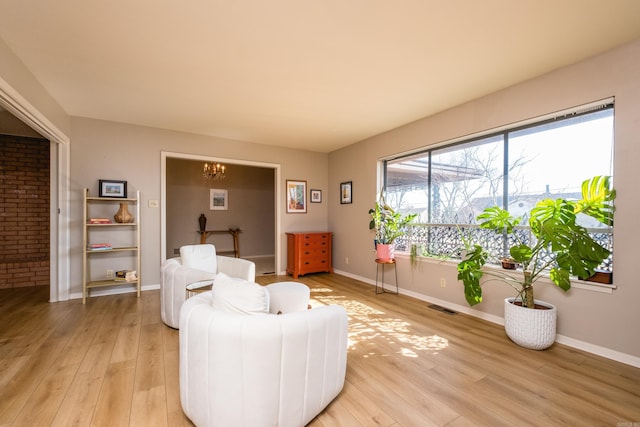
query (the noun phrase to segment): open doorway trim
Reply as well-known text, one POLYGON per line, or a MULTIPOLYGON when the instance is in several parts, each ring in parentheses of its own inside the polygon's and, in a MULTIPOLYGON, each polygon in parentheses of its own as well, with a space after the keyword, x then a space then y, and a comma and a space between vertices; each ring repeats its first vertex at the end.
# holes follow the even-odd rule
POLYGON ((275 216, 275 270, 279 272, 281 257, 281 240, 280 233, 282 217, 281 198, 281 190, 279 185, 281 173, 281 164, 236 159, 174 152, 162 151, 161 154, 161 221, 160 225, 161 231, 161 241, 160 245, 161 257, 161 262, 166 259, 166 167, 168 158, 172 158, 193 160, 210 161, 223 163, 274 169, 275 175, 274 183, 275 205, 276 209, 275 216))
POLYGON ((10 112, 51 142, 50 174, 50 302, 68 300, 70 291, 70 270, 69 245, 70 240, 69 219, 70 205, 69 201, 70 175, 70 138, 45 117, 40 111, 16 91, 8 82, 0 77, 0 104, 10 112))

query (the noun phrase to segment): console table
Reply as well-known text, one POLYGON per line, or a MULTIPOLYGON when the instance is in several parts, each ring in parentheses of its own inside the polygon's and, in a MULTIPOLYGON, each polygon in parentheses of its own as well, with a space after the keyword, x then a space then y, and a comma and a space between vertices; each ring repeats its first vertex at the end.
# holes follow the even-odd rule
POLYGON ((208 236, 214 234, 229 234, 232 236, 234 249, 233 251, 221 251, 216 253, 219 254, 234 254, 235 258, 240 258, 239 249, 239 243, 238 236, 241 231, 239 228, 230 229, 224 230, 211 230, 197 231, 200 235, 200 244, 205 244, 208 236))

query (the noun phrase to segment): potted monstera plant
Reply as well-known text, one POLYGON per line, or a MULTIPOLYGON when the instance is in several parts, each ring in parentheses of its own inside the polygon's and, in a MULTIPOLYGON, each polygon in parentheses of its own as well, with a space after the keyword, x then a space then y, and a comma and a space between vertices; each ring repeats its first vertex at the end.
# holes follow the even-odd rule
POLYGON ((371 218, 369 225, 369 229, 375 231, 375 243, 377 258, 381 260, 389 260, 394 258, 394 243, 396 239, 404 234, 406 226, 415 220, 417 214, 413 214, 403 215, 392 208, 385 202, 383 195, 381 195, 378 201, 373 208, 369 210, 371 218))
POLYGON ((516 228, 521 222, 521 218, 512 216, 508 211, 499 207, 486 208, 478 217, 480 227, 506 236, 510 244, 508 256, 521 266, 519 270, 511 273, 503 270, 482 268, 489 258, 489 251, 479 244, 469 244, 464 259, 457 265, 458 279, 463 282, 466 301, 472 306, 482 301, 481 279, 485 276, 485 281, 496 280, 506 283, 516 291, 516 297, 505 299, 505 330, 510 339, 521 346, 534 349, 545 349, 554 343, 556 332, 556 309, 553 305, 534 299, 534 284, 542 277, 547 277, 564 292, 571 288, 571 277, 590 277, 598 266, 610 255, 610 251, 599 244, 590 236, 586 228, 577 223, 578 214, 584 214, 608 226, 613 225, 615 191, 611 186, 611 178, 606 176, 597 176, 582 182, 582 196, 581 200, 547 199, 539 201, 529 213, 529 224, 533 238, 531 243, 523 242, 516 228), (523 321, 531 323, 523 325, 523 321))

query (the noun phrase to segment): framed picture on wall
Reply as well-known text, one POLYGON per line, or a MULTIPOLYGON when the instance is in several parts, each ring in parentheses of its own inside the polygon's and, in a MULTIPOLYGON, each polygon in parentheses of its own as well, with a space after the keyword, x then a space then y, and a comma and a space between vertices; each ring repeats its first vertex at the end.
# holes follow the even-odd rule
POLYGON ((294 180, 286 180, 286 193, 287 213, 307 213, 306 192, 306 181, 294 180))
POLYGON ((322 201, 322 190, 312 189, 310 191, 310 202, 313 203, 321 203, 322 201))
POLYGON ((210 189, 210 210, 228 210, 228 190, 224 189, 210 189))
POLYGON ((120 198, 127 198, 127 181, 115 180, 104 180, 100 179, 99 182, 99 197, 120 198))
POLYGON ((349 182, 344 182, 340 184, 340 203, 343 204, 351 204, 352 202, 352 181, 347 181, 349 182))

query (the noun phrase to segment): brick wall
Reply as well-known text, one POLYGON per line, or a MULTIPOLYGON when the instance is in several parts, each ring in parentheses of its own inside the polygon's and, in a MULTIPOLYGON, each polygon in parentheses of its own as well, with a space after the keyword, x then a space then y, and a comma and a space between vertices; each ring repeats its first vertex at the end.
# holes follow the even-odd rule
POLYGON ((48 140, 4 135, 0 135, 0 288, 49 285, 49 267, 50 199, 49 155, 50 145, 48 140))

